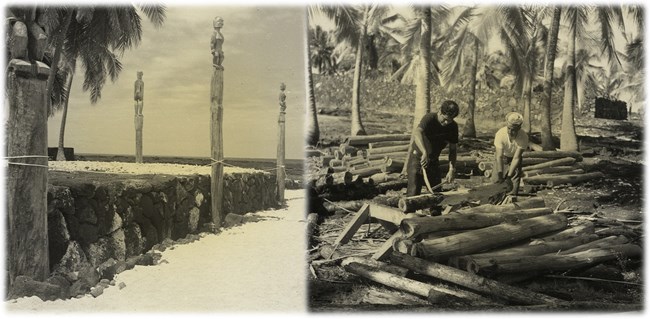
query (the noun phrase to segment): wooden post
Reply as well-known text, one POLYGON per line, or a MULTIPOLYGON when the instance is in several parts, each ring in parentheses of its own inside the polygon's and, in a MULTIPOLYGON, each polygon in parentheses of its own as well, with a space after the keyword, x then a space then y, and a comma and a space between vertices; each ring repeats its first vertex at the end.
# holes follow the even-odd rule
POLYGON ((210 107, 211 113, 211 156, 212 160, 211 179, 211 211, 212 221, 216 227, 221 227, 224 218, 222 208, 223 194, 223 136, 222 132, 223 112, 223 79, 224 67, 221 65, 224 59, 224 55, 222 49, 224 38, 220 30, 223 25, 223 19, 220 17, 215 17, 213 24, 214 30, 211 41, 211 50, 213 57, 213 71, 211 85, 211 103, 210 107))
POLYGON ((50 68, 41 62, 47 39, 42 29, 35 22, 32 17, 26 17, 24 24, 21 20, 14 22, 8 39, 11 49, 10 60, 7 67, 7 97, 9 109, 6 125, 6 145, 8 165, 7 171, 8 255, 9 285, 11 286, 18 275, 26 275, 37 281, 44 281, 49 276, 49 262, 47 212, 47 180, 48 176, 47 135, 48 110, 47 79, 50 73, 50 68))
POLYGON ((136 135, 135 148, 135 163, 143 163, 142 146, 142 140, 143 118, 143 99, 144 83, 142 80, 143 71, 137 71, 137 79, 134 84, 134 99, 135 103, 134 107, 135 113, 134 120, 136 135))
POLYGON ((279 97, 280 111, 278 121, 279 132, 278 135, 277 158, 277 172, 276 176, 277 182, 277 197, 280 204, 284 203, 285 181, 285 122, 286 96, 284 92, 286 88, 285 84, 281 82, 280 89, 281 91, 279 97))

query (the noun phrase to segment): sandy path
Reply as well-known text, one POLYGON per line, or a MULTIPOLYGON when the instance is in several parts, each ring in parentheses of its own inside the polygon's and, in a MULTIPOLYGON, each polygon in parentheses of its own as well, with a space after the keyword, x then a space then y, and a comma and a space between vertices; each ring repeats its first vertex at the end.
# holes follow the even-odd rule
POLYGON ((97 298, 87 295, 79 299, 62 300, 42 302, 38 297, 22 298, 5 302, 7 314, 29 313, 140 312, 281 312, 306 313, 305 234, 304 205, 304 190, 286 190, 288 208, 258 212, 256 216, 263 216, 263 220, 227 229, 218 234, 210 234, 193 243, 177 246, 162 252, 161 264, 154 266, 138 266, 115 276, 117 284, 123 282, 126 286, 120 290, 117 285, 109 287, 97 298))

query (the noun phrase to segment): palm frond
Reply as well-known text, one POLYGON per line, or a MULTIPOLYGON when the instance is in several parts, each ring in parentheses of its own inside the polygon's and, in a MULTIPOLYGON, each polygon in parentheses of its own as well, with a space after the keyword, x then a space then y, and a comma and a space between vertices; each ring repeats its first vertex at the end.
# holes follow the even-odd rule
POLYGON ((138 7, 145 15, 156 28, 162 27, 166 18, 166 6, 161 4, 139 4, 138 7))

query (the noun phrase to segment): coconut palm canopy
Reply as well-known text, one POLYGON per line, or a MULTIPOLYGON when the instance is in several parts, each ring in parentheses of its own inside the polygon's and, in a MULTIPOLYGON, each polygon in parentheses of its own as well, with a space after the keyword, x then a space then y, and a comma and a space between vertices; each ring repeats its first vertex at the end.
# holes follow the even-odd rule
MULTIPOLYGON (((299 8, 265 7, 167 6, 164 25, 158 28, 142 15, 142 33, 137 46, 122 53, 115 51, 122 68, 116 81, 104 83, 97 103, 91 105, 88 92, 83 92, 83 65, 77 64, 77 75, 71 87, 68 120, 66 126, 66 146, 75 148, 75 153, 133 154, 135 133, 133 120, 134 112, 133 85, 138 71, 144 72, 144 133, 143 142, 145 155, 195 156, 210 156, 210 84, 212 72, 212 57, 210 51, 210 38, 213 32, 212 21, 217 16, 223 17, 225 83, 224 92, 224 152, 226 157, 274 158, 276 154, 279 85, 283 82, 287 85, 286 146, 288 158, 302 158, 305 89, 304 70, 304 32, 302 28, 304 11, 299 8)), ((48 121, 48 137, 50 146, 56 146, 62 113, 58 113, 48 121)))

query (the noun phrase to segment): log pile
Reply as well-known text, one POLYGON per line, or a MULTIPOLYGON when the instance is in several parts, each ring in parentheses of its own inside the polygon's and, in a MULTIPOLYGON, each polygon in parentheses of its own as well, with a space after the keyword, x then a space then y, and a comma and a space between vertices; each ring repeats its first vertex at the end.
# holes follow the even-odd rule
MULTIPOLYGON (((570 308, 568 301, 513 286, 514 282, 555 273, 577 273, 600 264, 611 262, 622 263, 629 259, 638 259, 642 253, 641 247, 628 237, 600 232, 597 228, 614 225, 624 227, 626 222, 596 217, 585 218, 551 210, 539 196, 503 205, 486 204, 458 209, 441 216, 430 216, 410 213, 402 208, 424 200, 411 198, 407 205, 403 197, 395 208, 367 201, 345 226, 339 225, 339 233, 327 253, 332 261, 332 255, 350 273, 374 282, 419 296, 431 303, 441 305, 539 305, 570 308), (373 222, 393 223, 394 230, 373 222), (383 242, 375 236, 380 234, 391 237, 383 242), (436 281, 421 281, 422 276, 433 277, 436 281)), ((429 193, 429 205, 435 205, 440 199, 432 200, 429 193)), ((385 195, 381 201, 391 202, 385 195)))
MULTIPOLYGON (((583 158, 581 152, 561 151, 528 151, 523 153, 523 170, 522 187, 526 188, 535 189, 542 187, 553 187, 561 185, 573 185, 596 179, 605 177, 601 172, 586 172, 580 163, 583 158)), ((494 161, 483 161, 478 163, 477 167, 485 177, 494 179, 494 161)))

